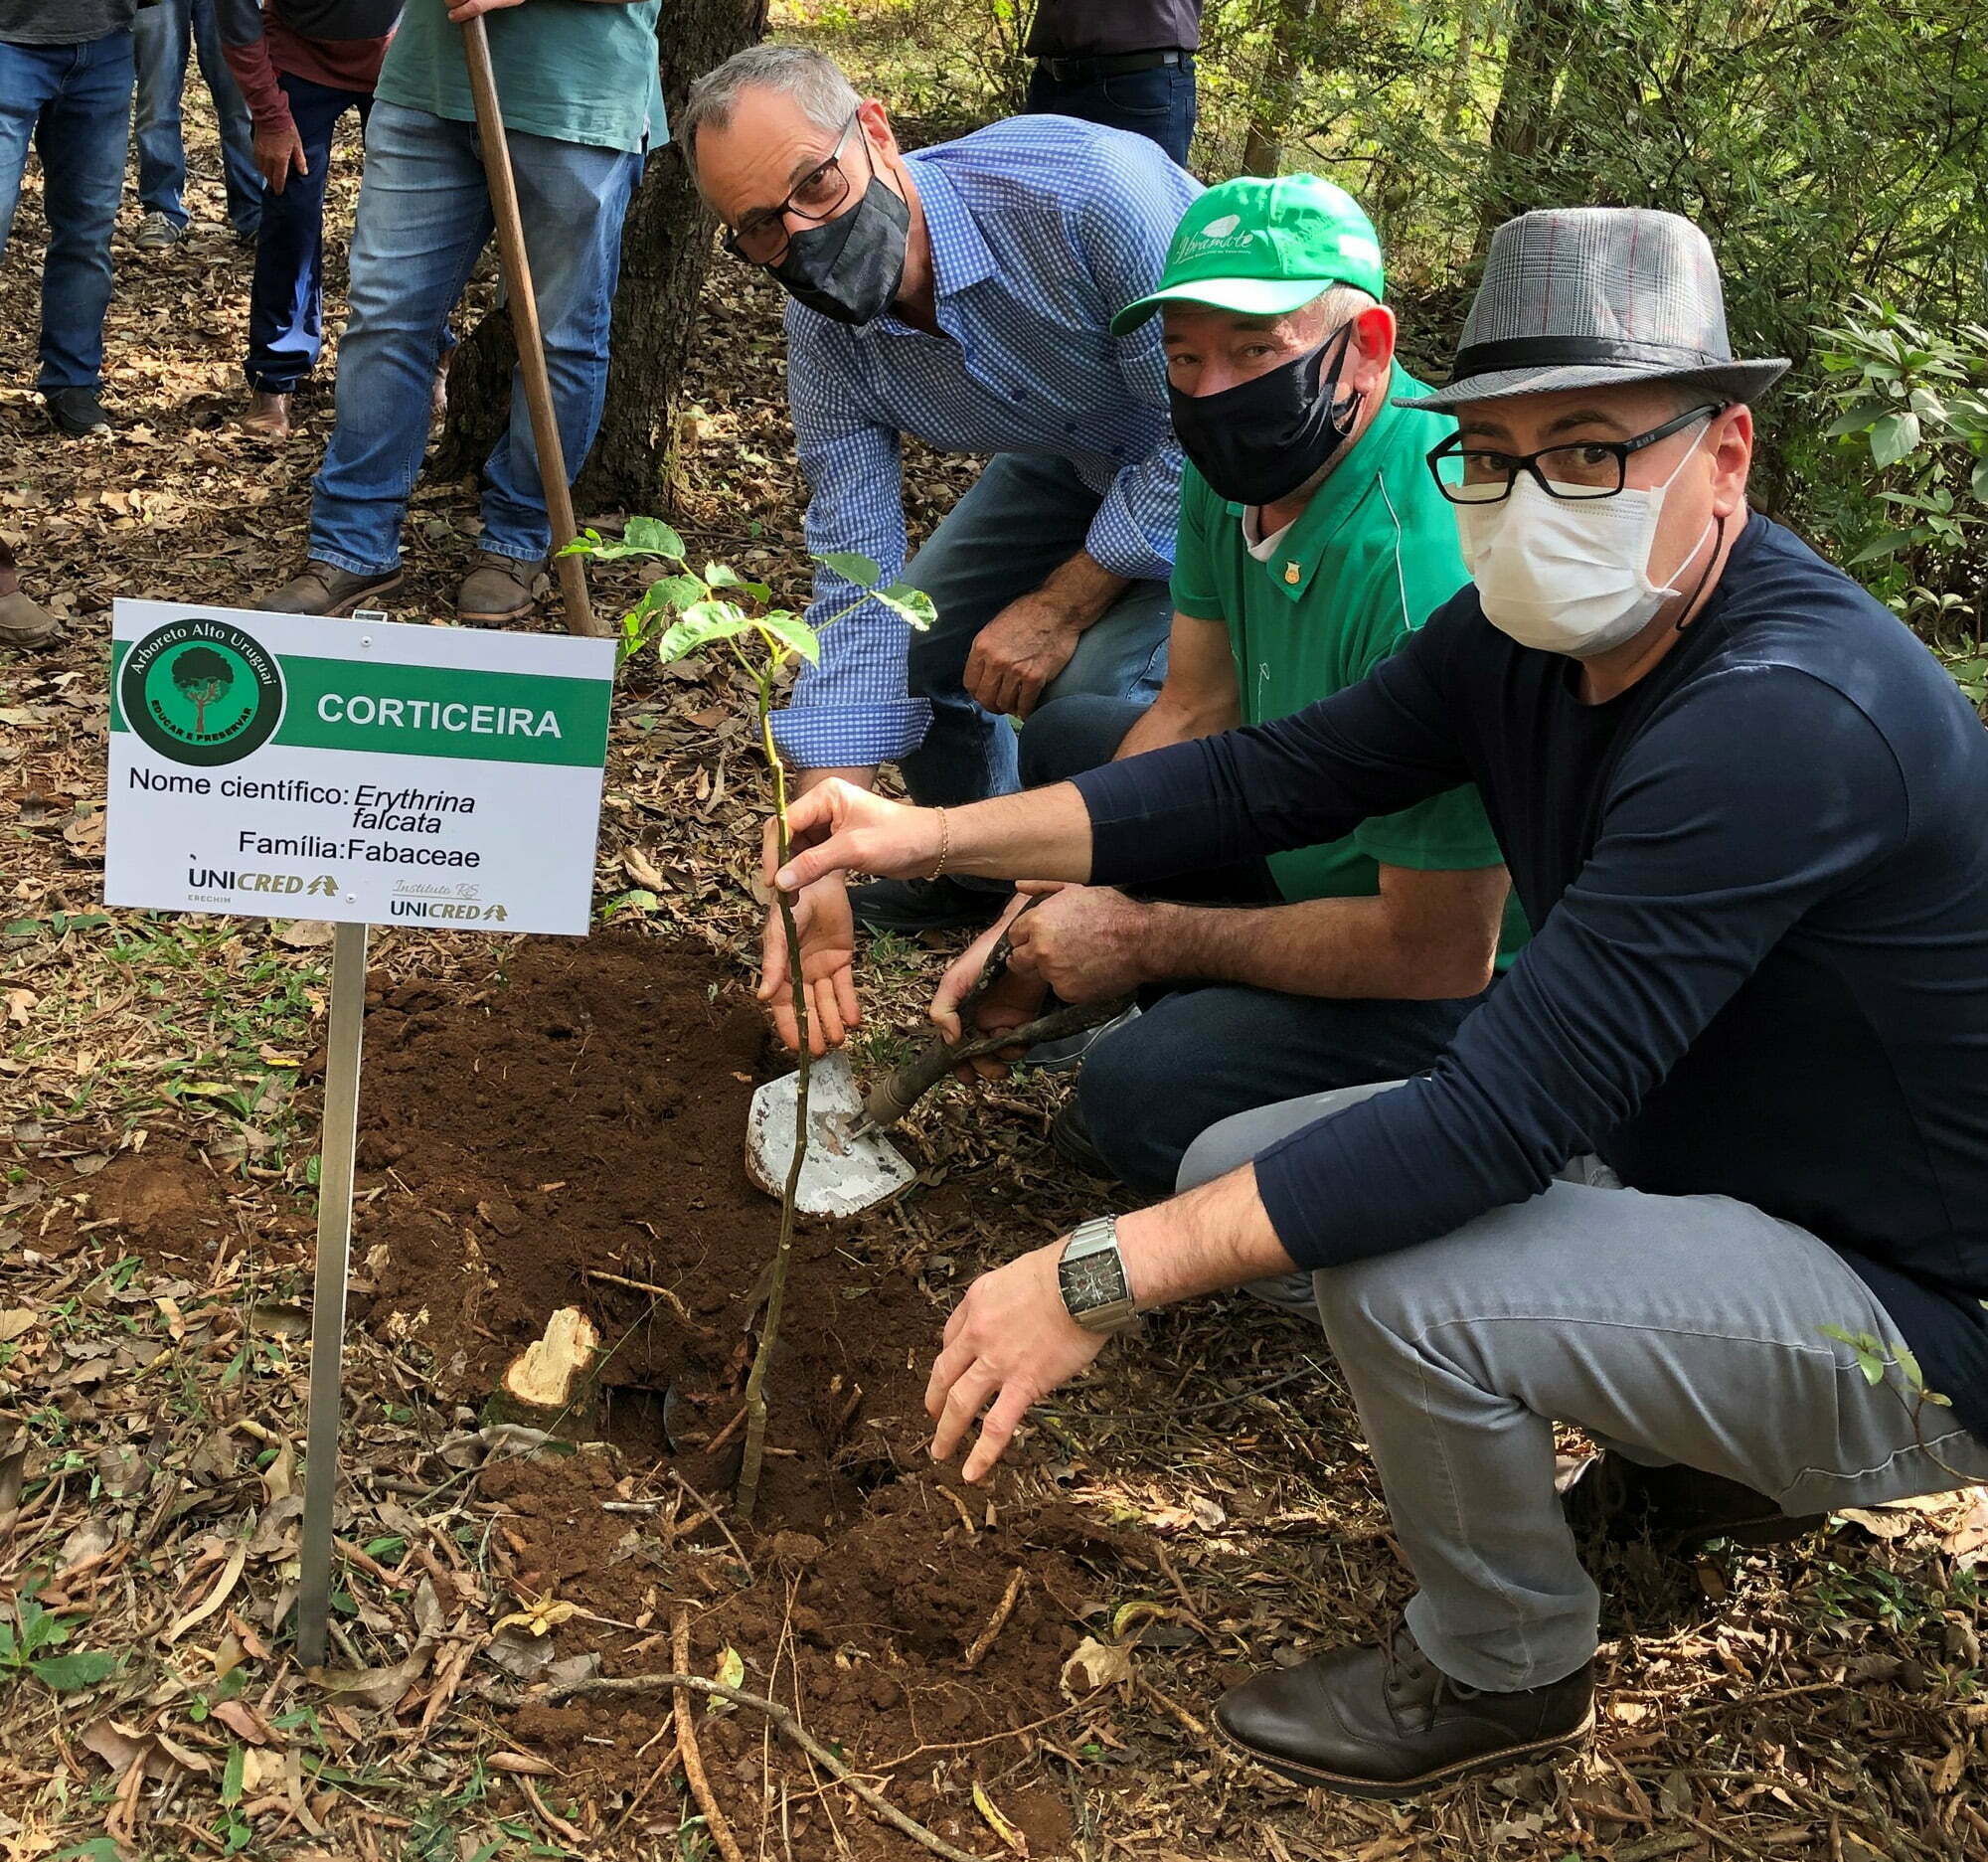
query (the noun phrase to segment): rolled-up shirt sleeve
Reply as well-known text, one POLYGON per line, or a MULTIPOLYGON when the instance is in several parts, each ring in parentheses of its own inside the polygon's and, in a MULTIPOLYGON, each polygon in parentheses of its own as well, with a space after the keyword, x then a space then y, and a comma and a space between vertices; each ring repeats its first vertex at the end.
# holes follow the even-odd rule
MULTIPOLYGON (((784 757, 797 767, 862 766, 900 758, 922 743, 930 705, 909 695, 907 678, 908 622, 825 566, 817 563, 807 620, 820 637, 820 659, 800 671, 788 705, 771 716, 773 735, 784 757)), ((799 461, 811 491, 803 529, 809 554, 852 553, 873 559, 887 585, 900 577, 908 556, 899 432, 859 405, 842 370, 820 354, 819 316, 791 306, 787 315, 789 400, 799 461)))

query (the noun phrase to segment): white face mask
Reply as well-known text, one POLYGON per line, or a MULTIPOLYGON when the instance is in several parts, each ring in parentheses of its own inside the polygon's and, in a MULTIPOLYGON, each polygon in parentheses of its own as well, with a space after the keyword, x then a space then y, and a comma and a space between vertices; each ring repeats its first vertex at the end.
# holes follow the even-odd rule
MULTIPOLYGON (((1606 499, 1564 500, 1549 496, 1529 474, 1523 474, 1501 503, 1455 505, 1462 553, 1487 620, 1523 645, 1581 658, 1603 653, 1632 639, 1679 591, 1652 583, 1648 571, 1666 491, 1698 448, 1697 441, 1661 487, 1625 490, 1606 499)), ((1714 519, 1670 574, 1677 575, 1714 531, 1714 519)))

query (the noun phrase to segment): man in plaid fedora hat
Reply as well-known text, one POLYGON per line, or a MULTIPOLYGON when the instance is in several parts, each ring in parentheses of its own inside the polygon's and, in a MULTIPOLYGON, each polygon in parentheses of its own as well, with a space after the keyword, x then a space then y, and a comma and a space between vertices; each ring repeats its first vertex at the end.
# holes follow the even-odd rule
POLYGON ((1474 581, 1361 683, 1296 716, 1112 763, 1063 784, 940 815, 830 787, 805 798, 784 886, 842 865, 888 874, 953 869, 1122 883, 1310 842, 1468 778, 1478 783, 1535 937, 1427 1074, 1241 1114, 1202 1134, 1172 1201, 1090 1224, 976 1280, 949 1322, 928 1395, 942 1455, 987 1412, 964 1471, 984 1475, 1032 1402, 1090 1362, 1122 1313, 1306 1267, 1419 1591, 1389 1635, 1245 1681, 1215 1710, 1230 1743, 1301 1784, 1398 1797, 1563 1746, 1591 1722, 1599 1604, 1574 1529, 1638 1527, 1667 1547, 1793 1536, 1828 1514, 1988 1477, 1988 732, 1924 648, 1853 581, 1745 503, 1755 396, 1785 365, 1734 358, 1705 237, 1671 214, 1590 208, 1530 214, 1498 231, 1449 387, 1416 400, 1455 410, 1459 433, 1430 452, 1474 581), (1576 1423, 1605 1448, 1557 1494, 1553 1424, 1576 1423))

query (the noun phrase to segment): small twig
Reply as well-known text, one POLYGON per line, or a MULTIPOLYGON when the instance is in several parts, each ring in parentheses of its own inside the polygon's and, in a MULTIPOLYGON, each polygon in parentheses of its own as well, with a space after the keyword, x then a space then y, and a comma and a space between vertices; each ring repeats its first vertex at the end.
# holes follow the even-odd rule
POLYGON ((659 1297, 669 1304, 685 1324, 694 1326, 696 1322, 680 1297, 670 1289, 657 1284, 595 1269, 582 1269, 582 1277, 659 1297))
MULTIPOLYGON (((745 1862, 743 1851, 710 1785, 697 1741, 689 1690, 682 1684, 684 1677, 678 1674, 674 1691, 674 1709, 679 1752, 691 1792, 702 1813, 710 1835, 726 1862, 745 1862)), ((680 1609, 675 1616, 672 1655, 677 1668, 684 1671, 689 1665, 689 1613, 680 1609)))
POLYGON ((701 1452, 708 1455, 716 1452, 727 1443, 746 1421, 750 1407, 743 1404, 722 1430, 705 1444, 701 1452))
POLYGON ((552 1832, 574 1848, 584 1849, 588 1839, 577 1826, 553 1813, 542 1799, 529 1777, 518 1773, 515 1779, 542 1820, 552 1832))
POLYGON ((738 1540, 719 1514, 716 1506, 675 1469, 665 1469, 702 1510, 703 1519, 694 1518, 690 1523, 677 1529, 673 1538, 691 1530, 706 1519, 717 1528, 746 1571, 748 1584, 756 1582, 753 1566, 738 1540))
MULTIPOLYGON (((683 1724, 682 1690, 697 1691, 764 1714, 772 1726, 898 1829, 948 1862, 987 1862, 986 1858, 958 1849, 902 1811, 799 1724, 792 1712, 772 1700, 684 1671, 687 1666, 687 1651, 677 1655, 679 1672, 623 1677, 593 1677, 553 1688, 542 1697, 548 1705, 557 1705, 575 1697, 679 1691, 679 1726, 683 1724)), ((688 1618, 680 1618, 686 1642, 688 1618)), ((690 1747, 686 1742, 686 1772, 690 1747)))
POLYGON ((625 1826, 651 1790, 680 1759, 681 1745, 679 1741, 673 1741, 665 1757, 634 1795, 616 1822, 612 1833, 616 1834, 625 1826))
POLYGON ((986 1626, 965 1652, 964 1667, 969 1672, 975 1669, 992 1647, 1010 1618, 1024 1585, 1024 1571, 1018 1566, 1012 1572, 1005 1592, 986 1626))

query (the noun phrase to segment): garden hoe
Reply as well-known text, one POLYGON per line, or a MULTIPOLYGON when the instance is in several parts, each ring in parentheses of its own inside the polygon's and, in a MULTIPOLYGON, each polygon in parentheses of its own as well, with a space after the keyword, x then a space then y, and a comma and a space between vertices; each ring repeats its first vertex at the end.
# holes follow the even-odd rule
MULTIPOLYGON (((936 1041, 864 1096, 842 1051, 836 1049, 813 1063, 810 1072, 807 1150, 796 1192, 795 1209, 807 1215, 853 1216, 897 1196, 915 1180, 917 1172, 886 1135, 933 1086, 962 1064, 1006 1050, 1061 1039, 1110 1019, 1125 1007, 1123 998, 1063 1007, 1011 1031, 965 1039, 951 1046, 936 1041)), ((795 1101, 799 1075, 794 1073, 760 1086, 753 1095, 748 1112, 746 1159, 748 1177, 761 1189, 777 1197, 782 1193, 793 1150, 795 1101)), ((1005 934, 997 943, 958 1010, 963 1027, 988 988, 1007 967, 1011 947, 1005 934)))

